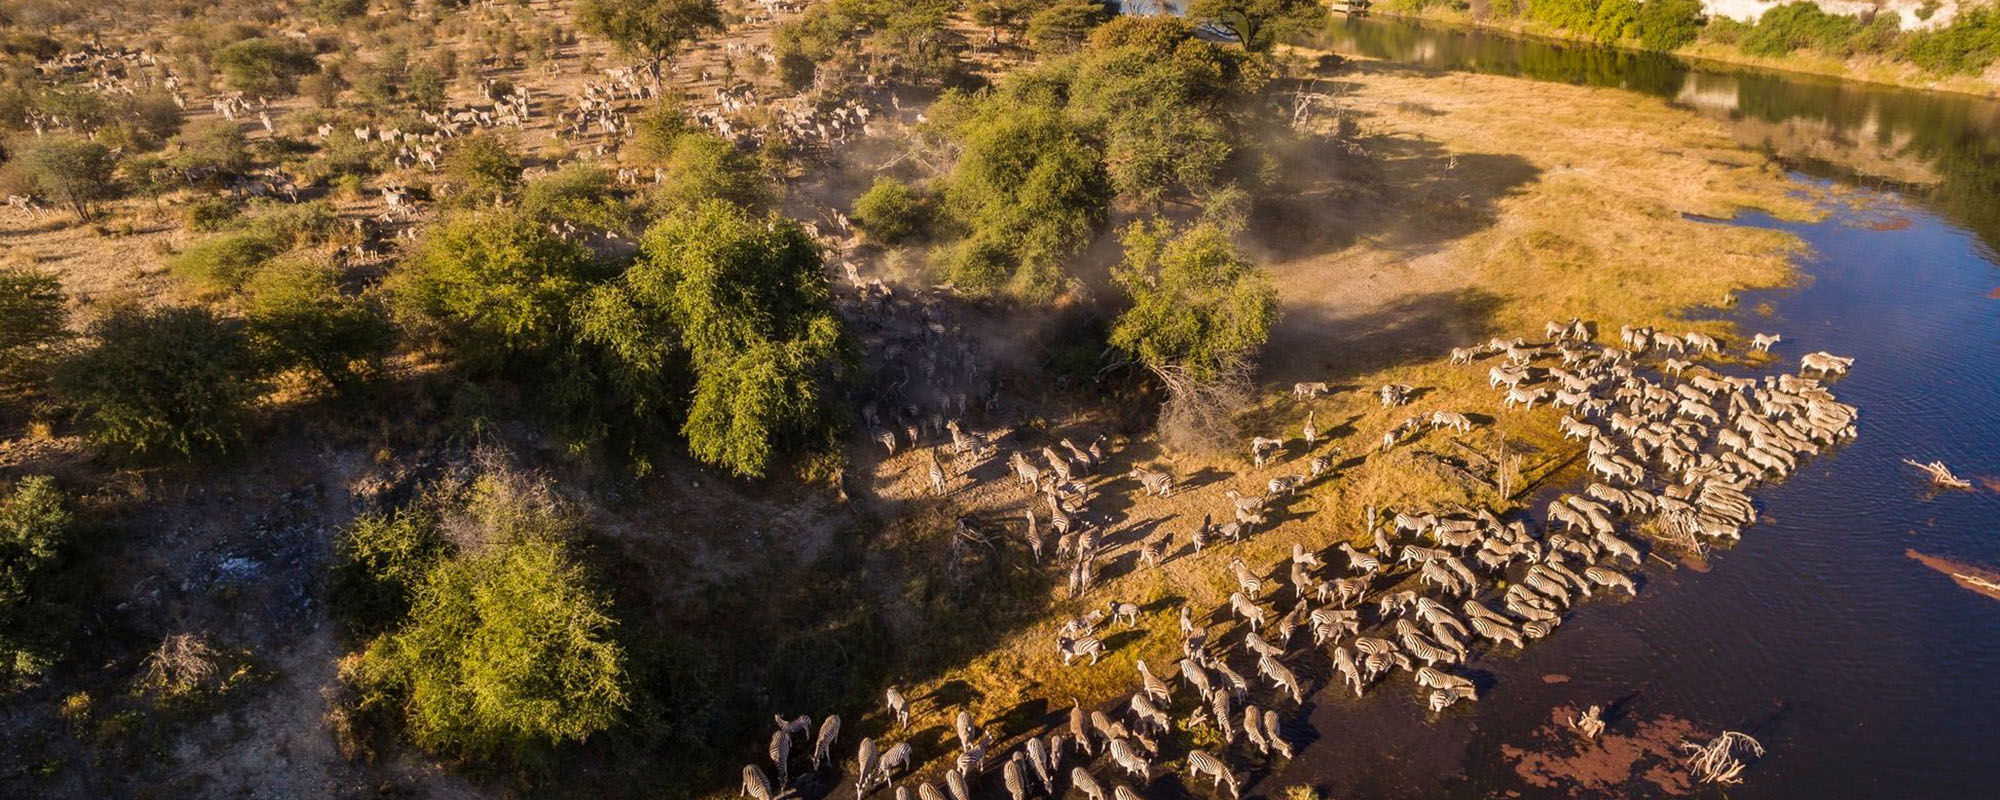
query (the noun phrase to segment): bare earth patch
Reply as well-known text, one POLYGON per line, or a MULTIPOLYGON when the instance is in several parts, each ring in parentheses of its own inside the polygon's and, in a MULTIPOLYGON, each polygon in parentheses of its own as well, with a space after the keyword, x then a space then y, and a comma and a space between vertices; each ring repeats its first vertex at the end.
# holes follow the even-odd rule
POLYGON ((1579 709, 1562 705, 1552 710, 1550 723, 1535 730, 1527 746, 1503 745, 1501 749, 1519 776, 1531 786, 1558 791, 1570 797, 1686 795, 1693 787, 1689 776, 1681 764, 1678 745, 1685 740, 1698 737, 1692 722, 1670 716, 1641 720, 1617 721, 1595 740, 1585 740, 1570 729, 1566 721, 1575 717, 1579 709))

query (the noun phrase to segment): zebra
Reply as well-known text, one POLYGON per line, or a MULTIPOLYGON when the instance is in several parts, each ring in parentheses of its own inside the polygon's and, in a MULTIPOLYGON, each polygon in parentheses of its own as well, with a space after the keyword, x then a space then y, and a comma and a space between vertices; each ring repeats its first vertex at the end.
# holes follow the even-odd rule
POLYGON ((1141 609, 1137 604, 1113 600, 1108 603, 1109 614, 1113 622, 1124 621, 1128 626, 1136 627, 1138 623, 1138 617, 1141 609))
POLYGON ((1026 777, 1021 766, 1024 756, 1017 751, 1013 758, 1006 762, 1003 768, 1003 782, 1011 800, 1026 800, 1027 794, 1026 777))
POLYGON ((1314 447, 1320 432, 1315 421, 1315 410, 1309 410, 1308 414, 1303 426, 1302 433, 1307 448, 1310 449, 1314 447))
POLYGON ((885 779, 894 771, 901 770, 906 770, 913 766, 913 747, 907 742, 902 742, 892 747, 881 756, 879 763, 879 770, 885 779))
POLYGON ((1231 593, 1229 600, 1233 612, 1242 617, 1248 622, 1253 633, 1266 623, 1266 613, 1240 592, 1231 593))
POLYGON ((1260 673, 1271 679, 1276 685, 1286 690, 1293 699, 1295 704, 1302 704, 1302 690, 1296 675, 1271 655, 1262 655, 1258 663, 1260 673))
POLYGON ((945 774, 947 788, 952 796, 953 800, 971 800, 971 795, 966 778, 966 760, 970 754, 960 756, 960 766, 956 769, 948 770, 945 774))
POLYGON ((1412 386, 1404 384, 1386 384, 1377 389, 1377 396, 1382 406, 1386 408, 1406 404, 1415 390, 1412 386))
POLYGON ((1232 799, 1241 795, 1238 780, 1218 758, 1204 750, 1191 750, 1187 756, 1187 763, 1192 779, 1198 780, 1205 776, 1213 777, 1215 789, 1220 789, 1226 786, 1232 799))
POLYGON ((933 784, 927 782, 919 784, 918 793, 920 800, 947 800, 944 794, 937 790, 933 784))
POLYGON ((1344 646, 1335 646, 1332 659, 1334 668, 1353 690, 1357 698, 1363 696, 1364 684, 1351 650, 1344 646))
POLYGON ((1593 566, 1585 568, 1584 576, 1591 581, 1606 587, 1615 587, 1627 591, 1629 595, 1636 596, 1636 585, 1630 577, 1619 572, 1601 567, 1593 566))
POLYGON ((1560 624, 1560 616, 1551 615, 1546 619, 1531 619, 1522 623, 1521 632, 1527 639, 1539 639, 1545 637, 1556 627, 1560 624))
POLYGON ((1135 791, 1122 784, 1114 786, 1113 794, 1114 800, 1144 800, 1135 791))
POLYGON ((1253 463, 1258 468, 1263 468, 1271 453, 1282 449, 1284 445, 1284 440, 1259 436, 1252 438, 1250 445, 1253 463))
MULTIPOLYGON (((858 795, 864 792, 870 783, 870 778, 878 770, 878 758, 876 744, 872 738, 864 737, 859 744, 857 758, 856 783, 856 791, 858 795)), ((886 777, 887 769, 884 764, 881 768, 886 777)))
POLYGON ((1059 441, 1060 445, 1070 452, 1075 463, 1081 466, 1083 474, 1087 474, 1094 470, 1100 460, 1090 452, 1078 446, 1066 437, 1059 441))
POLYGON ((1010 456, 1010 463, 1018 480, 1031 488, 1031 494, 1041 492, 1041 471, 1025 458, 1020 452, 1016 451, 1010 456))
POLYGON ((1051 759, 1049 749, 1041 738, 1031 736, 1027 741, 1025 746, 1028 759, 1033 770, 1045 791, 1054 792, 1053 778, 1054 764, 1051 759))
POLYGON ((1242 726, 1246 739, 1262 753, 1268 756, 1270 748, 1267 738, 1262 728, 1262 712, 1254 703, 1244 706, 1242 726))
POLYGON ((781 786, 787 785, 788 761, 791 748, 791 740, 789 732, 785 728, 781 728, 772 734, 769 742, 768 753, 770 759, 774 765, 776 776, 776 785, 781 786))
POLYGON ((1314 398, 1329 391, 1329 385, 1325 382, 1299 382, 1294 384, 1293 390, 1295 398, 1314 398))
POLYGON ((1268 709, 1264 711, 1263 724, 1265 738, 1272 748, 1278 751, 1280 755, 1287 759, 1293 758, 1294 754, 1292 747, 1281 733, 1279 726, 1279 718, 1275 711, 1268 709))
POLYGON ((1064 483, 1071 481, 1075 476, 1070 462, 1049 447, 1045 446, 1041 448, 1041 456, 1048 462, 1057 482, 1064 483))
POLYGON ((1268 494, 1272 496, 1288 496, 1295 493, 1299 486, 1306 482, 1307 476, 1298 474, 1290 474, 1271 478, 1267 484, 1268 494))
POLYGON ((1630 559, 1636 564, 1643 563, 1639 551, 1630 544, 1610 533, 1600 531, 1593 536, 1594 541, 1601 545, 1607 554, 1614 557, 1625 557, 1630 559))
POLYGON ((1820 373, 1822 377, 1830 375, 1844 375, 1852 365, 1854 360, 1852 357, 1840 357, 1824 351, 1807 354, 1801 358, 1799 371, 1802 376, 1809 369, 1820 373))
POLYGON ((887 451, 888 455, 893 456, 897 451, 898 441, 894 432, 890 430, 885 429, 877 432, 874 437, 875 441, 882 444, 887 451))
POLYGON ((1141 483, 1143 490, 1147 495, 1165 498, 1170 496, 1173 488, 1173 479, 1171 473, 1149 470, 1135 467, 1127 474, 1141 483))
POLYGON ((928 476, 932 493, 941 497, 947 494, 948 488, 948 476, 944 466, 937 454, 937 450, 933 448, 929 453, 928 476))
POLYGON ((1103 738, 1108 742, 1126 737, 1131 734, 1124 725, 1113 720, 1103 712, 1094 710, 1090 714, 1091 726, 1095 733, 1103 738))
POLYGON ((954 730, 962 748, 970 748, 975 740, 978 730, 969 712, 962 708, 954 717, 954 730))
POLYGON ((1212 693, 1213 689, 1212 683, 1206 669, 1191 659, 1184 658, 1179 663, 1180 670, 1183 684, 1189 686, 1196 691, 1198 697, 1205 697, 1212 693))
POLYGON ((1131 695, 1128 705, 1136 720, 1143 725, 1150 725, 1163 734, 1171 732, 1171 723, 1166 714, 1146 698, 1144 691, 1131 695))
POLYGON ((1461 364, 1471 364, 1479 354, 1478 348, 1456 347, 1450 349, 1450 359, 1449 363, 1454 365, 1461 364))
POLYGON ((1236 732, 1231 720, 1231 695, 1228 690, 1218 687, 1212 691, 1208 697, 1218 729, 1223 737, 1226 744, 1233 744, 1236 732))
POLYGON ((1472 628, 1482 636, 1498 643, 1505 642, 1510 643, 1518 649, 1524 648, 1525 644, 1520 633, 1504 622, 1491 619, 1485 616, 1471 616, 1470 621, 1472 628))
POLYGON ((1279 656, 1283 655, 1283 650, 1265 640, 1254 631, 1244 633, 1243 643, 1246 649, 1259 656, 1279 656))
POLYGON ((1092 800, 1105 800, 1106 796, 1105 792, 1090 773, 1083 766, 1077 766, 1072 768, 1070 775, 1071 786, 1075 789, 1082 792, 1092 800))
POLYGON ((754 800, 774 800, 775 796, 773 786, 769 779, 754 765, 745 765, 742 772, 742 784, 741 795, 750 797, 754 800))
POLYGON ((1470 432, 1472 425, 1471 420, 1462 413, 1433 410, 1430 419, 1430 425, 1434 428, 1449 428, 1459 432, 1470 432))
POLYGON ((1071 665, 1073 659, 1089 655, 1092 665, 1097 664, 1104 651, 1104 646, 1101 640, 1094 636, 1085 635, 1074 639, 1064 639, 1059 642, 1059 647, 1065 667, 1071 665))
POLYGON ((1233 558, 1229 564, 1229 568, 1238 582, 1239 588, 1248 597, 1255 598, 1261 595, 1263 587, 1263 581, 1255 576, 1247 567, 1244 561, 1240 558, 1233 558))
POLYGON ((885 692, 885 700, 888 711, 896 718, 899 728, 906 729, 908 725, 909 715, 909 707, 907 701, 896 687, 888 687, 885 692))
POLYGON ((1461 699, 1476 699, 1472 688, 1468 686, 1449 689, 1436 689, 1429 693, 1428 700, 1429 707, 1434 713, 1439 712, 1452 705, 1461 699))
POLYGON ((1171 544, 1171 533, 1164 533, 1159 536, 1149 538, 1141 544, 1139 555, 1140 563, 1150 569, 1156 569, 1164 562, 1166 553, 1171 544))
POLYGON ((1310 477, 1316 479, 1323 474, 1332 468, 1332 458, 1327 455, 1322 454, 1312 456, 1308 463, 1310 477))
POLYGON ((1349 560, 1351 569, 1364 575, 1378 572, 1381 568, 1381 563, 1376 557, 1356 551, 1351 544, 1346 542, 1342 542, 1337 546, 1349 560))
POLYGON ((838 738, 841 727, 841 719, 836 715, 830 715, 821 721, 818 737, 815 742, 812 758, 813 771, 818 772, 823 764, 831 760, 832 749, 838 738))
POLYGON ((1718 352, 1720 348, 1719 342, 1713 337, 1701 333, 1690 332, 1681 337, 1686 346, 1696 352, 1718 352))
POLYGON ((1109 751, 1114 763, 1129 773, 1137 777, 1142 783, 1150 779, 1150 767, 1146 760, 1139 754, 1125 738, 1117 738, 1110 742, 1109 751))
POLYGON ((1088 726, 1085 713, 1081 707, 1080 701, 1073 697, 1073 706, 1069 713, 1069 727, 1072 737, 1078 741, 1081 748, 1089 755, 1095 755, 1095 744, 1088 726))
POLYGON ((1778 334, 1772 334, 1756 333, 1751 340, 1751 349, 1760 352, 1769 352, 1772 346, 1782 341, 1782 336, 1778 334))

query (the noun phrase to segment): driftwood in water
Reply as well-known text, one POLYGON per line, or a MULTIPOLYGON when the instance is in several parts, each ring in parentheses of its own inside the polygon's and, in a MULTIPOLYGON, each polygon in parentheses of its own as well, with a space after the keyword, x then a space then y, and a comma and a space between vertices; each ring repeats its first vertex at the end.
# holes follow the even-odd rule
POLYGON ((1761 757, 1765 752, 1763 746, 1747 734, 1727 730, 1704 746, 1690 741, 1682 743, 1682 749, 1689 753, 1688 763, 1692 776, 1698 781, 1705 783, 1732 784, 1741 783, 1740 774, 1747 765, 1736 755, 1739 751, 1748 753, 1753 757, 1761 757))
POLYGON ((1903 463, 1917 468, 1928 474, 1933 483, 1944 487, 1958 489, 1967 489, 1971 487, 1971 482, 1954 474, 1940 461, 1935 460, 1928 463, 1920 463, 1911 459, 1903 459, 1903 463))

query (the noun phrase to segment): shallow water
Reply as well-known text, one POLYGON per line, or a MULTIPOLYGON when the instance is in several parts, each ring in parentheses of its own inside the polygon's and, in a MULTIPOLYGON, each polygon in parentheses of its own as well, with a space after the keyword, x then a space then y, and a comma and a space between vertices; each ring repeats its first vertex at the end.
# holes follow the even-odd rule
POLYGON ((1338 797, 1656 796, 1671 786, 1645 779, 1538 783, 1516 768, 1527 754, 1576 748, 1552 723, 1555 708, 1608 705, 1616 737, 1649 728, 1664 748, 1688 732, 1748 731, 1770 749, 1727 794, 1736 798, 1959 798, 2000 796, 2000 604, 1905 556, 1909 549, 1990 568, 2000 563, 2000 482, 1990 489, 1977 478, 2000 475, 2000 275, 1988 237, 2000 230, 2000 193, 1991 180, 1997 147, 1994 103, 1762 74, 1718 75, 1668 59, 1427 28, 1380 19, 1352 21, 1336 29, 1336 48, 1439 66, 1591 82, 1677 97, 1690 82, 1706 82, 1713 102, 1721 80, 1735 82, 1733 107, 1711 102, 1705 112, 1739 120, 1819 119, 1833 154, 1854 151, 1852 123, 1905 142, 1900 153, 1951 177, 1934 186, 1892 185, 1868 177, 1866 160, 1799 163, 1801 187, 1827 180, 1868 187, 1820 224, 1792 224, 1755 216, 1737 222, 1787 229, 1811 244, 1804 286, 1747 294, 1728 315, 1746 330, 1782 333, 1775 370, 1816 349, 1856 357, 1853 374, 1833 383, 1839 398, 1862 409, 1859 440, 1805 464, 1788 481, 1754 491, 1762 517, 1737 547, 1716 553, 1703 568, 1648 566, 1639 599, 1583 602, 1555 634, 1518 655, 1492 655, 1472 665, 1485 673, 1483 699, 1431 716, 1399 673, 1363 697, 1323 692, 1308 702, 1313 744, 1296 761, 1247 788, 1262 795, 1295 783, 1315 783, 1338 797), (1942 460, 1976 482, 1976 490, 1935 493, 1903 457, 1942 460))

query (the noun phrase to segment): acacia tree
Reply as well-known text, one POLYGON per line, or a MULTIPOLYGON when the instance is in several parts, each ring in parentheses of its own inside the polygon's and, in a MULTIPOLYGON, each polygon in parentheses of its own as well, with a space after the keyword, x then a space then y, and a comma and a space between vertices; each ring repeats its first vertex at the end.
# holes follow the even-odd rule
POLYGON ((589 32, 606 37, 626 51, 661 58, 670 58, 679 47, 704 33, 722 30, 723 22, 720 9, 714 0, 584 0, 575 8, 579 26, 589 32))
POLYGON ((1129 294, 1133 305, 1115 321, 1110 343, 1135 357, 1164 383, 1170 395, 1161 418, 1162 433, 1171 441, 1184 446, 1227 445, 1232 427, 1228 419, 1244 393, 1252 367, 1251 355, 1266 342, 1278 315, 1276 295, 1266 278, 1238 253, 1226 232, 1212 224, 1199 224, 1176 235, 1164 220, 1128 226, 1121 238, 1126 256, 1112 277, 1129 294))
POLYGON ((53 200, 70 209, 80 221, 89 220, 97 202, 111 194, 115 159, 104 145, 74 134, 58 134, 40 138, 20 154, 15 162, 16 167, 37 189, 50 195, 53 200))

